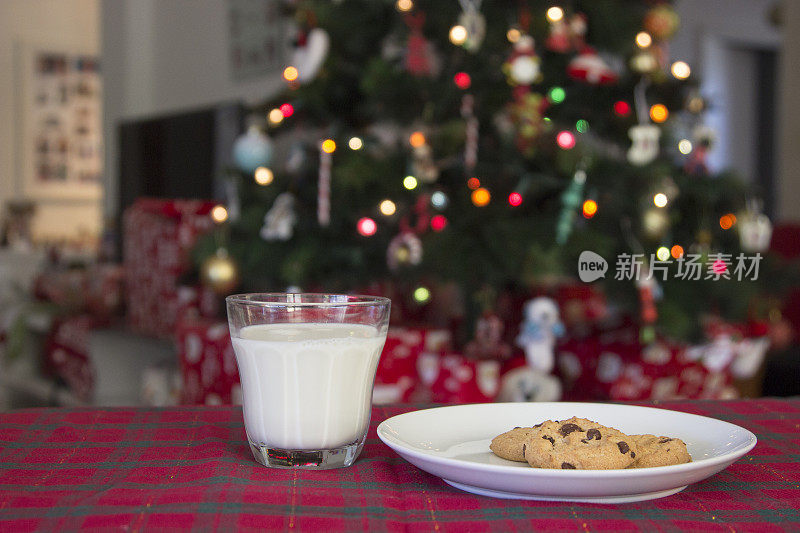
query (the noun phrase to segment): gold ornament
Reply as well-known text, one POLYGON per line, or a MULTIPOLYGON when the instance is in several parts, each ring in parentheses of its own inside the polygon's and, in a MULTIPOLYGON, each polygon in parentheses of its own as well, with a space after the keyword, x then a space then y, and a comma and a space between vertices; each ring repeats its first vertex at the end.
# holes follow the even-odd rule
POLYGON ((219 248, 216 253, 205 260, 202 264, 200 270, 201 279, 204 285, 210 288, 216 293, 220 295, 225 295, 229 294, 238 286, 239 280, 239 274, 237 265, 229 256, 227 250, 223 248, 219 248))

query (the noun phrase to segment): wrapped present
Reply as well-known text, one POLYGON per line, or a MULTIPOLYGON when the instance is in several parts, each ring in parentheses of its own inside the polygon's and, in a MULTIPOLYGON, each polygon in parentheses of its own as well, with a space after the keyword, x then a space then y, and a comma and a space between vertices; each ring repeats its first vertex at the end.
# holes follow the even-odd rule
POLYGON ((80 314, 63 319, 54 322, 45 345, 44 358, 44 372, 48 375, 53 375, 63 380, 76 397, 84 401, 91 400, 94 387, 94 372, 89 355, 89 334, 94 328, 104 326, 108 324, 106 320, 87 314, 80 314))
POLYGON ((209 215, 214 203, 195 200, 173 200, 139 199, 124 213, 124 235, 125 295, 128 325, 134 331, 149 335, 166 338, 170 337, 177 319, 179 306, 178 281, 190 266, 190 251, 199 237, 212 229, 213 223, 209 215))
POLYGON ((241 403, 241 388, 239 382, 238 370, 231 342, 227 322, 201 317, 187 317, 176 324, 176 339, 182 383, 181 404, 203 404, 212 405, 241 403))
POLYGON ((491 360, 477 361, 468 359, 461 354, 451 353, 440 355, 427 352, 420 356, 422 382, 430 386, 430 401, 437 403, 462 404, 467 403, 479 403, 493 401, 499 392, 500 382, 500 362, 491 360))
POLYGON ((443 353, 451 345, 451 334, 448 330, 419 328, 390 327, 388 332, 386 342, 378 366, 373 394, 373 403, 380 404, 403 402, 411 401, 420 383, 417 366, 420 354, 425 353, 438 354, 443 353))

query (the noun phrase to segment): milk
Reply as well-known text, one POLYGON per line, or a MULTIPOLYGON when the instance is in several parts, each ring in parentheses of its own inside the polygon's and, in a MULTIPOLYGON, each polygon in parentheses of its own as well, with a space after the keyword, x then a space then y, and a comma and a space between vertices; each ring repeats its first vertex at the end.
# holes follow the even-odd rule
POLYGON ((232 339, 239 369, 243 398, 243 410, 246 429, 251 442, 270 447, 291 450, 319 450, 335 448, 356 442, 365 434, 369 420, 373 383, 379 357, 385 338, 374 326, 353 324, 287 323, 247 326, 240 329, 239 338, 232 339))

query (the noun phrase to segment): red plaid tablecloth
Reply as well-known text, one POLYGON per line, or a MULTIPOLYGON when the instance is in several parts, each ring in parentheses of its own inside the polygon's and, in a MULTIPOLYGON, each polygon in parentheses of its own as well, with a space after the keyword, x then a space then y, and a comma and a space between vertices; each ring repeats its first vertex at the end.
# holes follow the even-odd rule
POLYGON ((245 443, 240 407, 193 407, 158 409, 34 409, 0 414, 0 531, 120 530, 137 531, 188 529, 232 531, 294 528, 315 531, 505 531, 530 530, 625 531, 800 531, 800 400, 666 402, 658 406, 724 419, 756 432, 760 442, 753 451, 728 469, 673 496, 646 502, 614 505, 576 504, 493 499, 461 492, 404 461, 375 437, 376 424, 391 416, 413 409, 409 406, 375 407, 369 438, 360 458, 352 468, 316 472, 268 469, 255 463, 245 443))

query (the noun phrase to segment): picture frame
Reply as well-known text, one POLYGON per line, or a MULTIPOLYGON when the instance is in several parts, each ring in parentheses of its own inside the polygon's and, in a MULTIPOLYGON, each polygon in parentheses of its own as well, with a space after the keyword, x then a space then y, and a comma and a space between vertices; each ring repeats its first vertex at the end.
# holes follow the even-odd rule
POLYGON ((102 81, 97 53, 79 48, 27 43, 17 43, 16 72, 19 80, 15 106, 19 131, 16 141, 16 165, 18 180, 17 189, 21 195, 32 200, 97 201, 102 197, 103 160, 102 107, 102 81))

